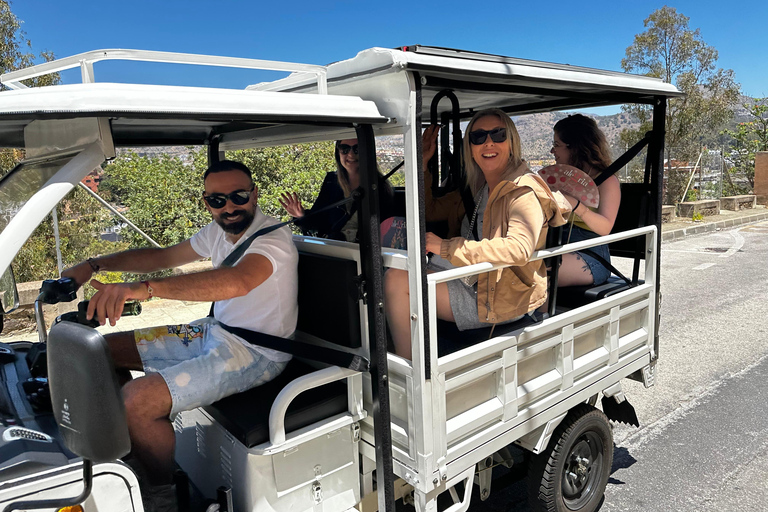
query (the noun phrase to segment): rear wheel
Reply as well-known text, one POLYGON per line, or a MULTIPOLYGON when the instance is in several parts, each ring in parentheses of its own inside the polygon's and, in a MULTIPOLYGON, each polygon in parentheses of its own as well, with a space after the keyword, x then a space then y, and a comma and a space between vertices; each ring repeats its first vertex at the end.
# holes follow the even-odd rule
POLYGON ((532 510, 552 512, 591 512, 597 509, 602 499, 610 473, 613 456, 613 446, 612 431, 607 417, 599 410, 586 404, 580 404, 572 409, 553 434, 545 451, 532 458, 529 471, 529 499, 532 510))

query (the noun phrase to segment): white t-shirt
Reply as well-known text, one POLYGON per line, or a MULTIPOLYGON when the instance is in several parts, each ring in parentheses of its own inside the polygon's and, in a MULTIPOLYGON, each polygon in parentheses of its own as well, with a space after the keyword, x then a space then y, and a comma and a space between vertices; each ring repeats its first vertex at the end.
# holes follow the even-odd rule
MULTIPOLYGON (((216 319, 225 324, 287 338, 295 331, 298 312, 297 296, 298 292, 298 254, 290 230, 285 226, 256 238, 244 254, 259 254, 267 258, 272 264, 273 271, 269 278, 244 296, 216 302, 214 312, 216 319)), ((235 245, 228 240, 225 231, 214 221, 203 228, 191 238, 191 246, 202 258, 211 258, 214 268, 218 268, 235 247, 261 228, 276 224, 278 220, 264 215, 257 206, 254 220, 235 245)), ((286 353, 251 345, 259 352, 275 362, 288 361, 292 357, 286 353)))

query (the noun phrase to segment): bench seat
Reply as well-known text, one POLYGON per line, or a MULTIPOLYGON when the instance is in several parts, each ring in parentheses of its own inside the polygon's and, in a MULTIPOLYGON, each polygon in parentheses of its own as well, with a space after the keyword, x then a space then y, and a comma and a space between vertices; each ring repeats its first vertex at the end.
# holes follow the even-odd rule
MULTIPOLYGON (((285 370, 275 379, 261 386, 230 396, 202 408, 246 447, 250 448, 269 441, 269 433, 268 422, 270 409, 276 397, 285 386, 293 380, 316 370, 308 364, 294 358, 288 364, 285 370)), ((347 388, 345 381, 339 381, 305 391, 297 396, 288 408, 285 419, 285 431, 289 432, 305 427, 314 423, 348 411, 347 388)))
MULTIPOLYGON (((557 307, 575 308, 616 294, 631 288, 626 282, 617 276, 610 276, 606 282, 600 285, 574 286, 558 288, 557 295, 557 307)), ((637 284, 643 284, 645 280, 639 280, 637 284)))

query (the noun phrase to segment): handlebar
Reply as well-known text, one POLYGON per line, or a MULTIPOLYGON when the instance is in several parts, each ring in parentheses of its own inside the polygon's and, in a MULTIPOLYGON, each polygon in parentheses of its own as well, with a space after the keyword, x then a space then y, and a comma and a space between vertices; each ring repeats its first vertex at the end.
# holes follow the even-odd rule
POLYGON ((77 291, 79 287, 73 279, 65 277, 57 280, 49 279, 43 281, 39 293, 38 300, 46 304, 56 304, 60 302, 71 302, 77 298, 77 291))
MULTIPOLYGON (((86 317, 89 301, 82 301, 78 303, 78 311, 76 311, 65 313, 57 317, 54 323, 58 323, 62 321, 67 321, 77 323, 94 328, 100 325, 98 320, 95 316, 89 320, 86 317)), ((141 303, 137 302, 126 302, 123 307, 123 310, 121 316, 138 316, 142 311, 141 303)))
MULTIPOLYGON (((35 312, 38 323, 38 329, 41 343, 47 341, 47 336, 42 316, 42 303, 49 304, 57 304, 61 302, 71 302, 76 300, 79 287, 72 278, 65 277, 56 280, 50 279, 43 281, 36 302, 35 312)), ((91 327, 98 327, 100 322, 95 318, 86 320, 86 315, 89 301, 80 301, 78 305, 78 311, 68 312, 57 317, 54 323, 65 321, 77 323, 91 327)), ((137 316, 143 311, 140 302, 125 302, 123 309, 122 316, 137 316)))

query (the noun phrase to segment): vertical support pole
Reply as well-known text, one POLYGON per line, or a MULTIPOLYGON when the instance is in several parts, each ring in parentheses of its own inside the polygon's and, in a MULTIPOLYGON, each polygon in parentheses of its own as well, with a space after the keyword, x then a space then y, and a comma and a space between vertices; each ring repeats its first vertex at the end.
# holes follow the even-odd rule
POLYGON ((82 83, 95 83, 95 78, 93 66, 93 62, 86 60, 80 60, 81 75, 82 83))
POLYGON ((61 252, 60 239, 57 211, 57 207, 55 205, 51 212, 52 216, 52 221, 55 241, 55 245, 57 260, 57 265, 59 276, 60 277, 63 270, 63 265, 61 252))
MULTIPOLYGON (((666 109, 666 98, 658 95, 654 98, 653 117, 653 134, 650 142, 648 158, 650 162, 651 172, 652 195, 649 207, 651 220, 657 227, 657 232, 661 234, 661 209, 663 198, 663 167, 666 109)), ((661 295, 660 284, 661 235, 657 236, 656 257, 656 319, 653 333, 655 358, 658 358, 659 350, 659 327, 661 295)))
POLYGON ((208 148, 208 164, 209 166, 220 161, 225 159, 225 152, 219 150, 220 144, 218 136, 214 136, 209 143, 208 148))
MULTIPOLYGON (((424 181, 424 173, 422 157, 421 115, 422 109, 422 77, 417 73, 413 74, 415 90, 415 119, 414 128, 417 132, 416 145, 417 188, 419 196, 419 226, 426 226, 426 218, 424 198, 424 190, 427 185, 424 181)), ((431 338, 429 318, 429 300, 425 294, 422 299, 421 321, 423 325, 424 339, 424 375, 426 380, 431 379, 431 364, 432 360, 431 349, 431 338)), ((416 249, 418 254, 425 255, 426 239, 426 231, 422 228, 419 232, 419 245, 416 249)), ((422 290, 427 290, 427 276, 425 271, 420 274, 422 290)), ((412 355, 415 366, 417 358, 412 355)), ((409 245, 409 258, 412 253, 409 245)), ((421 265, 417 268, 422 271, 421 265)), ((416 351, 412 350, 412 354, 416 351)))
POLYGON ((393 465, 388 375, 386 328, 385 324, 382 268, 384 263, 381 254, 379 209, 379 183, 376 160, 374 135, 371 125, 356 126, 359 150, 360 176, 360 185, 363 191, 358 230, 361 262, 367 302, 369 347, 371 354, 371 372, 374 431, 375 440, 379 511, 394 512, 394 472, 393 465))

